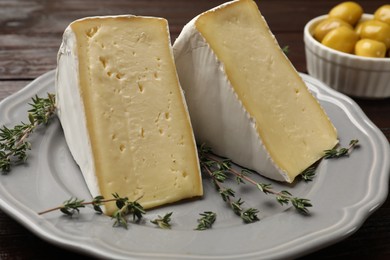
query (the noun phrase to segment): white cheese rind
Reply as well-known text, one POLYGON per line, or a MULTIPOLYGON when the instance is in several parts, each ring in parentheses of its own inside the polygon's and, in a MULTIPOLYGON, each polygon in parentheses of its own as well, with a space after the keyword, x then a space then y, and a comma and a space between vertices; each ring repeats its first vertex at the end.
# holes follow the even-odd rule
POLYGON ((98 182, 95 172, 94 160, 92 154, 90 139, 87 130, 85 113, 79 87, 79 67, 76 44, 77 44, 75 35, 68 25, 63 35, 63 40, 59 50, 57 58, 56 83, 56 98, 57 114, 60 119, 66 141, 70 151, 74 159, 79 166, 91 195, 94 197, 101 194, 99 189, 98 182))
POLYGON ((195 26, 195 22, 198 17, 194 17, 184 28, 174 44, 173 48, 179 79, 184 90, 191 117, 194 133, 198 144, 205 143, 212 148, 215 153, 223 157, 234 158, 235 163, 254 170, 267 177, 275 180, 291 182, 290 178, 272 161, 259 136, 255 127, 256 123, 250 116, 242 104, 228 79, 223 65, 218 59, 211 48, 195 26))

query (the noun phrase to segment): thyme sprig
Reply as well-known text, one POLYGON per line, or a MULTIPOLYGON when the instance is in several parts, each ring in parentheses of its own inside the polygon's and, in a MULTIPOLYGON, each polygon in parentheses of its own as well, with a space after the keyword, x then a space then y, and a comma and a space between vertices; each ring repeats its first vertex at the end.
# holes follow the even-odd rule
POLYGON ((278 191, 273 190, 272 184, 258 183, 257 183, 248 177, 243 177, 251 183, 255 185, 261 191, 265 194, 270 194, 274 195, 277 201, 278 202, 282 205, 287 205, 291 203, 297 211, 304 214, 308 214, 309 212, 308 207, 312 207, 312 204, 311 204, 309 199, 294 197, 290 192, 286 190, 278 191))
MULTIPOLYGON (((335 148, 327 150, 324 151, 324 155, 323 158, 325 159, 338 158, 345 156, 349 156, 354 149, 359 145, 359 140, 357 139, 352 139, 349 144, 349 148, 338 148, 340 149, 335 148)), ((316 174, 316 165, 310 167, 303 171, 300 175, 301 179, 305 181, 305 182, 309 182, 313 180, 316 174)))
POLYGON ((71 197, 71 198, 63 202, 62 205, 54 208, 49 209, 44 211, 38 212, 38 215, 42 215, 51 212, 59 210, 66 215, 71 216, 72 216, 76 213, 80 213, 80 208, 85 208, 86 205, 92 205, 94 210, 96 211, 96 213, 102 214, 103 212, 100 206, 108 202, 114 201, 118 200, 116 198, 110 199, 104 199, 104 197, 99 195, 99 196, 94 197, 92 201, 85 202, 85 200, 82 200, 75 197, 71 197))
POLYGON ((277 201, 282 205, 291 203, 297 211, 301 213, 308 214, 309 212, 308 207, 312 207, 310 200, 303 198, 295 197, 289 192, 287 190, 277 191, 274 190, 271 184, 257 182, 248 176, 253 172, 245 168, 240 171, 238 171, 231 167, 231 161, 227 159, 220 159, 212 153, 212 149, 202 144, 199 148, 199 153, 200 163, 202 167, 209 175, 214 177, 213 180, 218 180, 218 181, 227 179, 227 174, 231 174, 235 176, 237 183, 241 183, 245 184, 247 182, 257 187, 261 191, 265 194, 271 194, 275 196, 277 201))
POLYGON ((106 199, 102 196, 96 196, 92 201, 86 202, 80 199, 72 197, 68 200, 64 201, 62 205, 57 207, 46 210, 38 213, 38 215, 42 215, 51 212, 59 210, 64 214, 72 217, 75 213, 79 213, 81 208, 85 208, 86 205, 92 205, 96 213, 102 214, 103 212, 100 206, 106 203, 115 201, 118 210, 112 215, 112 219, 115 219, 113 226, 121 226, 127 229, 128 225, 128 221, 127 216, 132 214, 133 218, 133 222, 139 222, 143 216, 146 212, 138 201, 143 197, 141 197, 134 201, 129 201, 128 197, 121 197, 116 193, 112 194, 114 198, 106 199))
POLYGON ((43 124, 48 124, 55 113, 56 109, 55 102, 55 94, 47 94, 47 98, 42 98, 35 96, 29 104, 31 108, 28 112, 28 117, 29 123, 22 122, 12 128, 4 126, 0 129, 0 170, 4 173, 10 172, 12 165, 25 162, 27 158, 27 151, 31 149, 31 143, 26 140, 37 127, 43 124))
POLYGON ((174 212, 170 212, 166 214, 163 217, 159 216, 155 219, 150 221, 152 223, 163 229, 170 229, 171 227, 170 220, 171 222, 171 217, 173 213, 174 212))
POLYGON ((216 220, 217 214, 211 211, 205 211, 205 212, 198 214, 202 216, 199 220, 198 218, 198 225, 196 229, 194 230, 198 230, 202 231, 208 229, 210 229, 216 220))
POLYGON ((335 148, 323 151, 325 152, 324 159, 339 158, 345 156, 349 156, 349 155, 352 151, 354 149, 359 145, 359 141, 358 139, 354 139, 352 140, 351 140, 348 147, 347 148, 343 147, 339 148, 335 148))
POLYGON ((71 216, 75 214, 80 212, 79 208, 83 208, 87 205, 92 205, 94 210, 98 213, 102 214, 102 210, 100 207, 102 204, 113 201, 116 201, 116 198, 112 199, 106 199, 105 200, 103 196, 96 196, 93 200, 89 202, 85 202, 85 201, 76 197, 72 197, 69 199, 63 202, 64 203, 60 206, 43 211, 38 213, 38 215, 42 215, 51 212, 59 210, 66 215, 71 216))

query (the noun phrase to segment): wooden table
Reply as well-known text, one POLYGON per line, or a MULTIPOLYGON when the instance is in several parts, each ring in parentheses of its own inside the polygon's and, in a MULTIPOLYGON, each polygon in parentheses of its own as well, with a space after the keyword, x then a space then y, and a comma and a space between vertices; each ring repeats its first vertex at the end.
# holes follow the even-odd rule
MULTIPOLYGON (((98 0, 63 0, 59 1, 37 0, 0 0, 0 100, 14 93, 42 74, 56 67, 56 56, 64 29, 71 21, 85 16, 100 15, 128 14, 158 16, 164 17, 169 20, 172 39, 177 37, 185 23, 198 14, 224 2, 223 0, 120 0, 116 1, 98 0)), ((327 13, 329 9, 341 1, 289 0, 263 0, 258 2, 260 8, 281 46, 289 45, 290 49, 289 57, 299 72, 306 72, 303 38, 303 28, 306 22, 313 17, 327 13)), ((381 208, 371 215, 359 230, 348 238, 338 243, 311 254, 307 258, 317 257, 326 258, 336 257, 351 258, 357 258, 368 257, 376 259, 390 259, 390 199, 388 199, 381 208)), ((86 258, 85 257, 60 248, 40 239, 0 210, 0 259, 46 259, 58 257, 86 258)), ((382 131, 390 141, 390 98, 379 100, 354 99, 371 119, 382 131)), ((371 0, 359 1, 367 13, 371 13, 379 6, 389 1, 371 0)))

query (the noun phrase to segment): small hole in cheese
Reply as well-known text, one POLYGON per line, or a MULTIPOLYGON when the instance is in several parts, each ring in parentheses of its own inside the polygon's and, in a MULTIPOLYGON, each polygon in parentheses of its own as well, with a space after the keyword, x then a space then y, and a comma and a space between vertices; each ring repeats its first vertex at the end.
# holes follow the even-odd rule
POLYGON ((106 68, 107 64, 107 62, 105 58, 101 57, 99 57, 99 60, 103 66, 103 68, 106 68))
POLYGON ((184 137, 182 134, 178 143, 180 145, 184 145, 184 137))
POLYGON ((91 38, 95 35, 98 30, 98 27, 96 26, 91 28, 86 32, 86 36, 90 38, 91 38))
POLYGON ((157 126, 158 124, 158 122, 161 115, 161 112, 159 112, 155 120, 154 121, 157 126))
POLYGON ((119 148, 121 152, 125 151, 126 148, 124 144, 120 144, 119 148))
POLYGON ((121 73, 117 73, 116 76, 117 79, 120 79, 125 75, 121 73))
POLYGON ((138 82, 137 84, 140 92, 142 93, 144 91, 144 87, 143 87, 142 83, 138 82))
POLYGON ((165 117, 168 121, 170 118, 170 113, 169 112, 165 112, 165 117))

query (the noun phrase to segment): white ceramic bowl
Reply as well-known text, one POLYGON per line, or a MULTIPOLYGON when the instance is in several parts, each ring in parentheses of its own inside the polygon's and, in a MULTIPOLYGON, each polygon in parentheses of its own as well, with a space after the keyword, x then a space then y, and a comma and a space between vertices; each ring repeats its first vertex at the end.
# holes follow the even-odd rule
MULTIPOLYGON (((327 18, 327 14, 310 20, 306 25, 304 29, 304 38, 307 67, 308 73, 338 91, 354 97, 375 98, 383 98, 390 97, 390 58, 367 58, 345 53, 331 49, 323 45, 312 37, 316 25, 323 20, 327 18)), ((370 19, 373 15, 364 14, 362 19, 370 19)))

